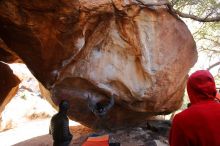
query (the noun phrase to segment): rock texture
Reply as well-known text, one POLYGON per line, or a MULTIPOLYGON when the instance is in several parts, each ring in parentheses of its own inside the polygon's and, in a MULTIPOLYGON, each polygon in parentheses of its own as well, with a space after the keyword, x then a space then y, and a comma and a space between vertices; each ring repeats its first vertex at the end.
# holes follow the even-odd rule
POLYGON ((10 50, 1 38, 0 39, 0 61, 2 61, 6 63, 22 63, 22 61, 15 53, 10 50))
POLYGON ((111 0, 81 0, 77 1, 55 0, 0 0, 0 36, 11 50, 17 54, 29 68, 33 74, 49 92, 50 98, 57 105, 61 99, 67 99, 71 104, 71 109, 68 114, 72 119, 80 122, 85 125, 92 127, 109 128, 136 124, 141 122, 154 115, 169 113, 177 109, 181 106, 184 89, 188 71, 196 61, 197 55, 195 43, 186 25, 179 19, 175 16, 171 15, 165 5, 157 5, 157 3, 163 4, 167 1, 157 0, 111 0), (112 94, 116 94, 114 107, 110 110, 106 116, 102 118, 97 117, 89 110, 87 98, 89 94, 94 102, 105 101, 107 102, 112 94))
MULTIPOLYGON (((20 82, 19 78, 13 74, 13 72, 8 65, 1 62, 0 63, 0 112, 1 114, 7 104, 9 103, 13 96, 17 93, 18 89, 18 86, 20 82)), ((1 123, 1 119, 0 121, 1 123)))

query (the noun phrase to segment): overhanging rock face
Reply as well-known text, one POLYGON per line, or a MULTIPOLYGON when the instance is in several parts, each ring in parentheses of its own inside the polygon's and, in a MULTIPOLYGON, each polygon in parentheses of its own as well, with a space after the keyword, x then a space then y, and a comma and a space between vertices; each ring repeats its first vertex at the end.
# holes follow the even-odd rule
POLYGON ((96 0, 92 1, 86 0, 73 1, 57 0, 47 0, 49 1, 37 0, 33 1, 27 0, 2 0, 0 3, 0 36, 4 41, 23 61, 28 67, 36 78, 49 90, 52 101, 57 105, 61 99, 67 99, 71 104, 71 108, 68 114, 73 119, 91 127, 106 127, 110 128, 135 124, 140 123, 153 115, 164 114, 171 112, 177 109, 181 106, 184 89, 188 71, 193 66, 197 59, 197 53, 195 43, 186 25, 178 18, 170 14, 165 6, 152 6, 150 5, 162 1, 144 1, 140 3, 136 1, 120 1, 96 0), (104 117, 97 117, 88 107, 88 95, 94 103, 105 101, 108 102, 112 94, 115 94, 114 99, 114 105, 104 117))

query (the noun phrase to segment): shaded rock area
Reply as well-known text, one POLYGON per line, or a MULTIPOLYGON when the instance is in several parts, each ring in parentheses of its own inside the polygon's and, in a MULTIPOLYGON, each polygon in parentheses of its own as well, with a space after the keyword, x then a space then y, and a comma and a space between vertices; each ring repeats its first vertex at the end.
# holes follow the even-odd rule
MULTIPOLYGON (((110 139, 110 143, 119 143, 123 146, 168 146, 168 138, 170 126, 170 122, 168 121, 150 121, 146 123, 132 128, 120 129, 118 129, 114 131, 95 131, 81 125, 77 126, 74 126, 70 127, 71 131, 73 135, 73 139, 70 145, 75 146, 80 146, 85 142, 88 137, 95 134, 96 135, 100 135, 109 134, 110 139)), ((21 146, 26 145, 37 146, 41 145, 42 146, 51 146, 53 141, 52 142, 52 137, 49 135, 44 135, 16 144, 14 145, 17 146, 21 146)))
POLYGON ((0 39, 0 61, 2 61, 6 63, 22 63, 22 61, 15 53, 10 50, 1 38, 0 39))
MULTIPOLYGON (((9 65, 12 70, 9 70, 12 72, 13 69, 13 74, 17 76, 21 81, 19 85, 16 85, 16 91, 13 90, 10 92, 14 94, 9 97, 11 98, 6 98, 3 104, 1 104, 0 109, 4 111, 2 113, 1 111, 0 128, 0 132, 19 127, 33 121, 46 119, 50 119, 52 115, 56 114, 56 110, 52 108, 50 104, 41 96, 38 86, 38 82, 29 71, 25 65, 23 64, 18 63, 14 64, 9 65), (7 100, 7 104, 6 106, 6 102, 7 100)), ((2 82, 3 81, 1 77, 3 77, 4 76, 0 76, 2 82)), ((7 79, 7 77, 4 77, 4 79, 7 79)), ((11 82, 7 82, 5 83, 9 83, 11 82)), ((12 79, 12 77, 9 78, 12 79)))
POLYGON ((189 69, 193 66, 197 59, 197 53, 195 43, 186 25, 181 20, 169 13, 165 0, 126 1, 115 0, 111 1, 107 0, 96 0, 92 1, 88 0, 71 1, 59 0, 21 0, 0 0, 0 37, 11 51, 19 56, 42 85, 43 92, 48 94, 48 99, 56 105, 63 99, 69 100, 71 106, 68 114, 71 119, 79 122, 90 127, 110 129, 120 127, 137 125, 156 115, 163 114, 167 114, 178 109, 181 105, 187 76, 189 69), (95 115, 88 107, 88 96, 91 96, 91 102, 107 104, 114 93, 114 106, 109 110, 105 116, 101 118, 95 115))
MULTIPOLYGON (((13 72, 7 64, 0 62, 0 113, 2 113, 5 107, 10 101, 17 92, 18 90, 18 86, 20 82, 19 78, 13 74, 13 72)), ((1 118, 1 114, 0 115, 1 118)))

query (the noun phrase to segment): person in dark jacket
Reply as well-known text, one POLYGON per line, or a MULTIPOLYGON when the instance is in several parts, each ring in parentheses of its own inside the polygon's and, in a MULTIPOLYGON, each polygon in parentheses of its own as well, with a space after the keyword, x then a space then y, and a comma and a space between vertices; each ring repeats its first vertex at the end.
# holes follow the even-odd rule
POLYGON ((191 105, 185 110, 176 115, 175 116, 172 123, 169 140, 170 146, 220 146, 220 104, 216 98, 216 88, 213 76, 211 75, 209 71, 205 70, 199 70, 192 74, 189 78, 187 82, 187 90, 189 97, 191 105))
POLYGON ((59 105, 59 112, 52 117, 50 125, 50 131, 49 131, 52 136, 54 141, 53 146, 68 146, 70 143, 72 139, 72 135, 69 130, 69 121, 67 115, 67 111, 69 107, 68 101, 62 100, 59 105))

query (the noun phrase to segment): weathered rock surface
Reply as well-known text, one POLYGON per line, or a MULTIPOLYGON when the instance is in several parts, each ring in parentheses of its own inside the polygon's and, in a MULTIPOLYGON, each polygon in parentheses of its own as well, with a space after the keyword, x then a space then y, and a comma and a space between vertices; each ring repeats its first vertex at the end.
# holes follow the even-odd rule
POLYGON ((16 93, 17 93, 18 87, 18 86, 20 82, 19 78, 13 74, 13 72, 8 65, 1 62, 0 63, 0 114, 3 111, 5 107, 16 93))
POLYGON ((33 74, 49 92, 54 103, 58 104, 61 99, 67 99, 71 104, 71 108, 68 114, 73 119, 91 127, 109 128, 136 124, 141 122, 154 115, 169 113, 177 109, 181 106, 184 89, 188 71, 196 61, 197 55, 195 43, 189 31, 184 23, 176 17, 170 14, 165 6, 153 6, 151 5, 158 2, 162 3, 167 1, 151 0, 133 1, 105 0, 96 0, 92 1, 86 0, 73 1, 57 0, 50 0, 46 1, 42 0, 0 0, 0 36, 11 50, 17 54, 29 68, 33 74), (111 94, 115 94, 115 104, 105 117, 101 118, 96 117, 89 109, 87 98, 89 94, 94 102, 103 101, 108 101, 111 94))

